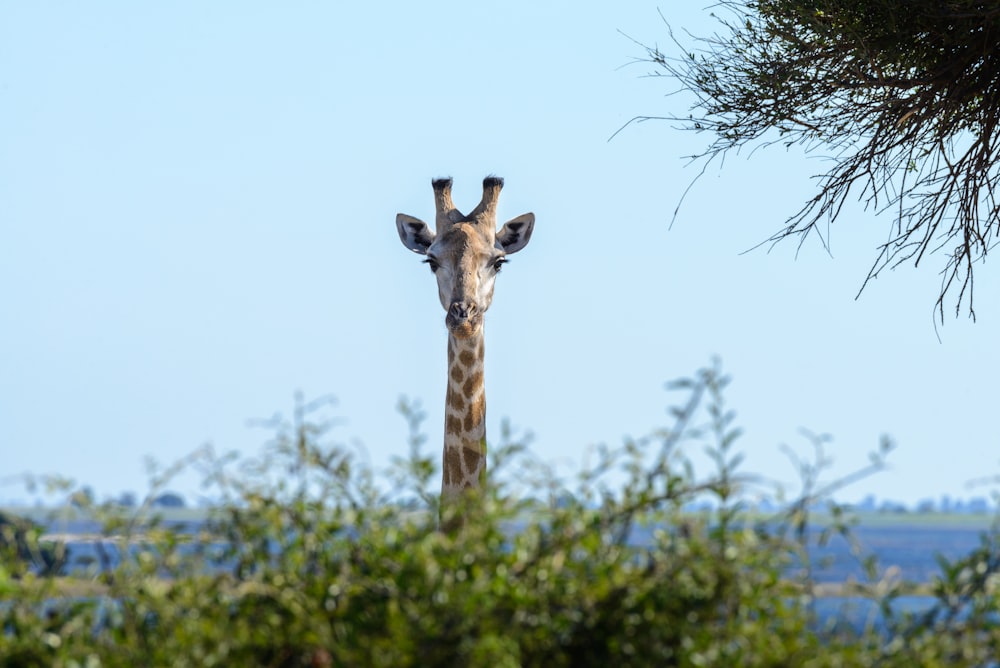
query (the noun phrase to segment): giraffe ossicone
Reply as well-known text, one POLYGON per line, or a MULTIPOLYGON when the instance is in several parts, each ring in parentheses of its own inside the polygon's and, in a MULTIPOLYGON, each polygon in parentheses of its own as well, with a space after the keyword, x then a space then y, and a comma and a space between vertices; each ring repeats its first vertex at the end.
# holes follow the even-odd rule
POLYGON ((446 313, 445 321, 448 332, 448 365, 442 479, 442 493, 444 497, 456 496, 464 490, 481 488, 485 480, 486 462, 483 317, 492 302, 495 280, 507 256, 524 248, 530 240, 534 224, 534 213, 526 213, 509 220, 498 230, 496 226, 496 212, 499 195, 504 183, 502 178, 490 176, 483 180, 483 197, 469 215, 462 214, 452 203, 450 178, 432 180, 436 212, 434 232, 420 219, 401 213, 396 216, 397 229, 402 242, 408 249, 424 256, 436 278, 440 302, 446 313))

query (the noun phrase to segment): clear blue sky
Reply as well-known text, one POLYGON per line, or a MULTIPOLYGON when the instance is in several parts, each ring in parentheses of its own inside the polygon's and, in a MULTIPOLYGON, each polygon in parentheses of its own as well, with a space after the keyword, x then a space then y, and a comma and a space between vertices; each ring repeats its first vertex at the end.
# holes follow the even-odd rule
MULTIPOLYGON (((890 221, 855 208, 832 230, 832 259, 815 243, 740 254, 775 231, 813 190, 809 176, 824 169, 820 159, 778 149, 730 159, 695 185, 671 230, 671 213, 696 172, 682 160, 709 140, 650 122, 608 138, 633 115, 684 113, 684 97, 667 97, 670 81, 643 78, 647 65, 627 65, 643 51, 626 37, 671 47, 655 3, 510 2, 506 3, 0 2, 0 480, 0 501, 27 497, 13 475, 60 473, 92 486, 101 497, 145 488, 144 459, 170 462, 204 444, 255 454, 268 434, 247 427, 247 420, 290 411, 293 393, 337 395, 341 439, 358 442, 376 467, 405 452, 406 426, 394 411, 400 394, 422 400, 431 448, 441 443, 446 333, 431 274, 398 240, 393 217, 400 211, 432 220, 431 177, 451 175, 459 208, 475 206, 484 174, 505 176, 500 217, 535 211, 537 222, 532 243, 503 270, 486 324, 489 436, 496 438, 501 417, 535 433, 534 453, 568 473, 597 441, 613 444, 667 424, 665 381, 691 373, 718 355, 734 378, 729 400, 746 432, 739 445, 750 469, 791 483, 796 478, 779 444, 810 452, 799 427, 834 435, 828 451, 840 473, 862 466, 884 432, 898 441, 889 471, 846 491, 847 500, 869 494, 902 500, 988 493, 964 488, 968 480, 1000 472, 995 385, 1000 363, 1000 281, 989 263, 977 278, 979 323, 948 319, 937 338, 931 318, 943 257, 888 273, 853 299, 890 221)), ((704 33, 714 25, 697 3, 665 3, 661 10, 674 27, 704 33)))

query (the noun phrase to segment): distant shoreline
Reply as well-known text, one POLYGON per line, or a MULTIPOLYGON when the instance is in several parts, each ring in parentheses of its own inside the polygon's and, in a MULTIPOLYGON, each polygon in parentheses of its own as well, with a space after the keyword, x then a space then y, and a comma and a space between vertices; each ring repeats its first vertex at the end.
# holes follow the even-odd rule
MULTIPOLYGON (((867 527, 909 527, 959 528, 964 529, 979 528, 985 531, 1000 523, 998 511, 977 513, 925 512, 910 511, 904 512, 860 511, 848 513, 840 519, 857 520, 856 526, 867 527)), ((48 527, 52 533, 66 533, 58 530, 58 523, 96 521, 94 513, 74 507, 0 506, 0 512, 20 517, 48 527)), ((201 507, 156 507, 143 509, 142 514, 148 518, 155 518, 168 524, 201 523, 225 508, 201 507)), ((823 527, 832 523, 833 517, 827 512, 818 510, 810 513, 810 526, 823 527)), ((779 511, 767 512, 748 510, 744 516, 753 521, 765 521, 770 517, 780 515, 779 511)), ((118 510, 120 518, 129 518, 140 512, 138 508, 123 507, 118 510)), ((689 514, 693 517, 711 517, 713 510, 694 510, 689 514)), ((89 531, 85 533, 100 533, 89 531)))

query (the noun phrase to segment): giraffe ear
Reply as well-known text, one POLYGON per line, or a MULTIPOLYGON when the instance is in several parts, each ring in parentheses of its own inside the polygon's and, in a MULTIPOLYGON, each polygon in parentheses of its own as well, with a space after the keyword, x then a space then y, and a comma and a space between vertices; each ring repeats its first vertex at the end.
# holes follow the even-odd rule
POLYGON ((397 231, 404 246, 410 250, 422 254, 426 254, 427 250, 434 240, 434 233, 430 231, 426 223, 414 217, 401 213, 396 216, 397 231))
POLYGON ((530 239, 533 229, 535 218, 533 213, 526 213, 507 221, 496 234, 496 241, 507 254, 515 253, 525 247, 530 239))

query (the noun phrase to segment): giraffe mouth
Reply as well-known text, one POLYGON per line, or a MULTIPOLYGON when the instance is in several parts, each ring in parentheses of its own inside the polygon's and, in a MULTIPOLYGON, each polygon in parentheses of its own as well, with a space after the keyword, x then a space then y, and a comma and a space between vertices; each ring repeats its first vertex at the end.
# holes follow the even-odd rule
POLYGON ((482 324, 482 317, 478 314, 471 317, 465 318, 456 317, 449 313, 446 317, 446 326, 450 334, 456 338, 461 339, 469 338, 475 335, 480 331, 482 324))

